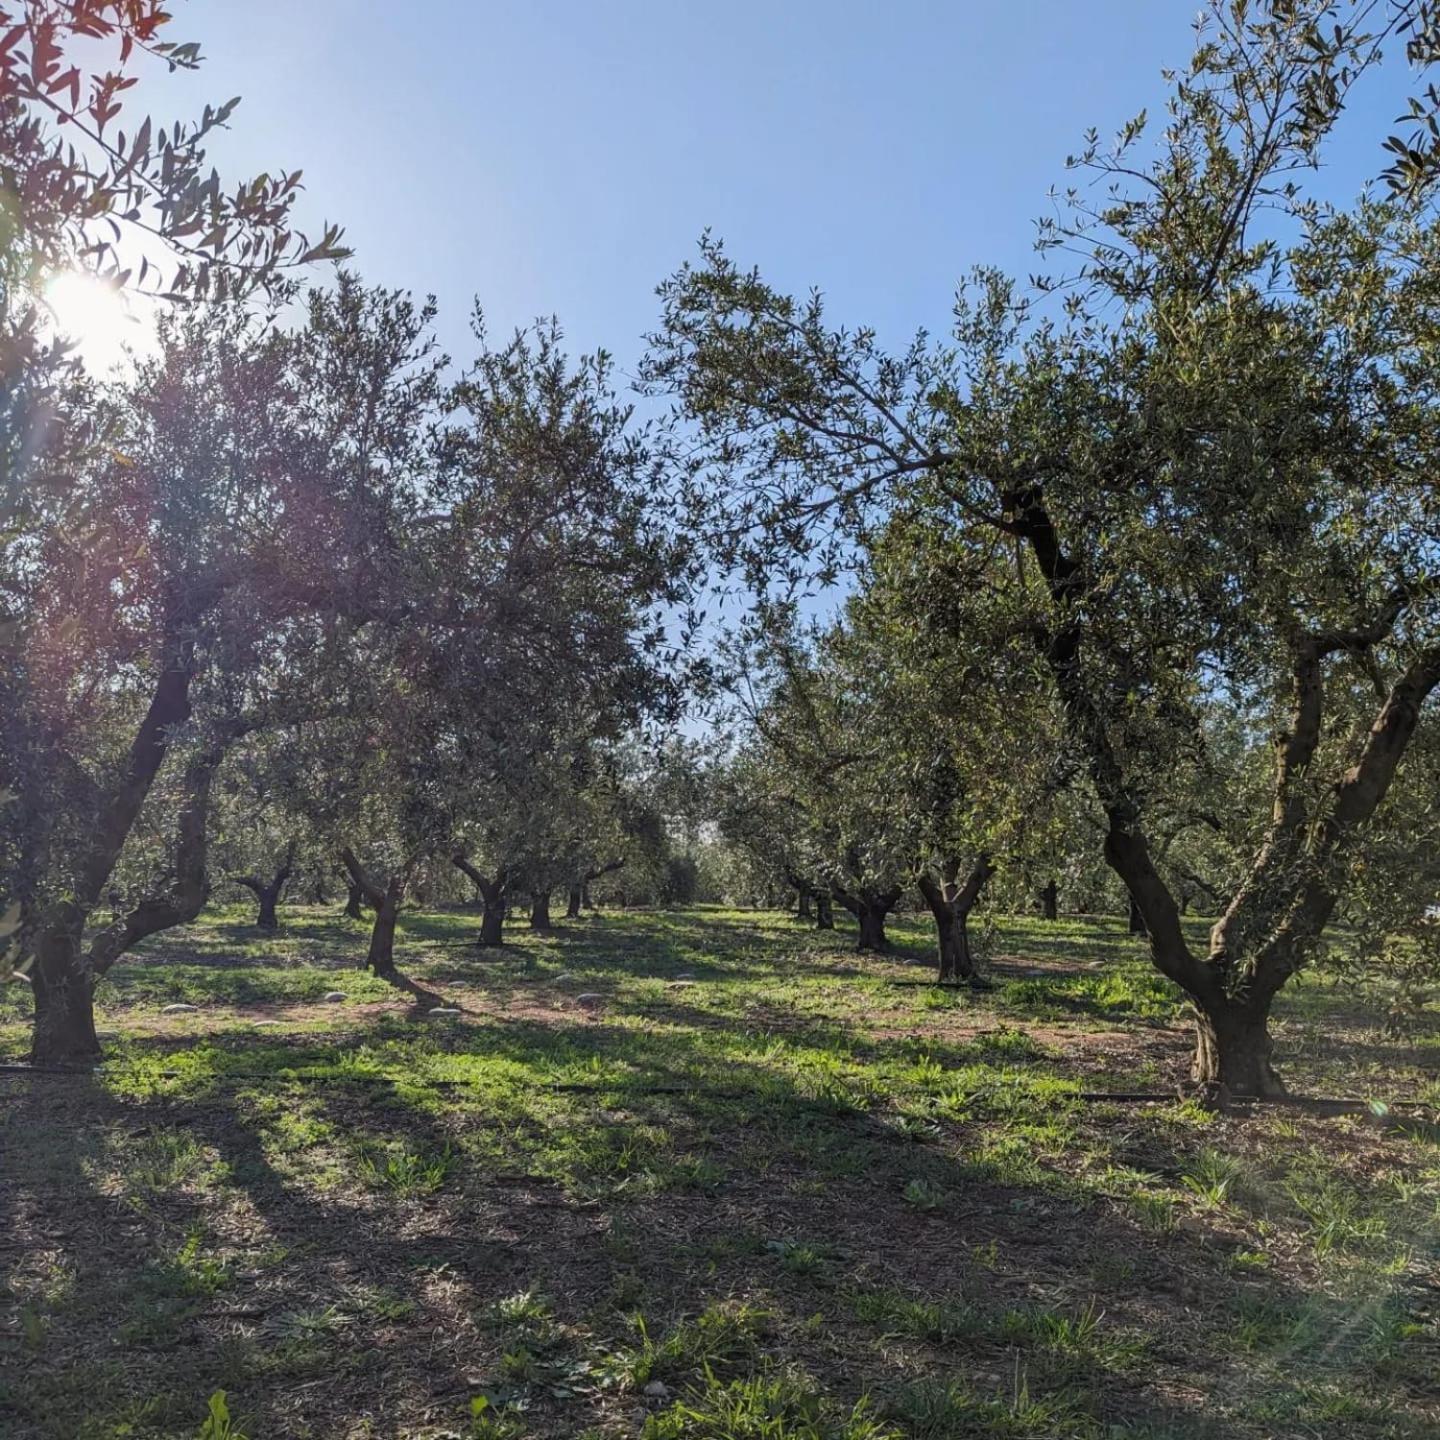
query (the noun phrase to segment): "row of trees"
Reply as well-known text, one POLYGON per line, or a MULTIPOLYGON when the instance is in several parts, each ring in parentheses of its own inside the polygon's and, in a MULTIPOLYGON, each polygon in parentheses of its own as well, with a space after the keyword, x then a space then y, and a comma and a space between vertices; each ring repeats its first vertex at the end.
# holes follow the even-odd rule
POLYGON ((165 13, 146 0, 26 1, 0 10, 5 461, 0 594, 0 846, 8 949, 34 985, 37 1060, 94 1057, 93 988, 128 948, 198 913, 212 885, 212 848, 254 836, 245 872, 263 901, 301 852, 340 856, 355 897, 374 908, 370 965, 391 975, 395 918, 407 896, 446 866, 482 896, 488 942, 521 893, 545 922, 549 896, 663 841, 653 773, 633 759, 640 734, 678 718, 696 673, 686 657, 703 566, 743 574, 756 609, 724 655, 738 736, 709 796, 718 831, 813 903, 853 911, 863 946, 883 945, 885 916, 912 885, 936 919, 942 979, 973 979, 965 920, 987 885, 1043 892, 1099 854, 1127 896, 1157 965, 1195 1004, 1198 1079, 1248 1094, 1280 1091, 1268 1027, 1273 1000, 1345 916, 1360 925, 1351 963, 1421 975, 1432 961, 1440 618, 1436 333, 1440 263, 1430 195, 1439 147, 1433 90, 1415 90, 1384 182, 1344 208, 1306 192, 1357 84, 1394 81, 1381 53, 1394 42, 1422 69, 1439 55, 1440 20, 1424 0, 1214 0, 1158 132, 1138 116, 1106 151, 1092 137, 1074 163, 1092 184, 1066 192, 1040 236, 1055 265, 1028 287, 979 271, 957 299, 952 334, 888 353, 871 330, 832 327, 819 295, 795 300, 710 242, 664 286, 641 386, 672 408, 665 425, 638 427, 602 355, 569 361, 553 323, 493 345, 477 311, 472 361, 459 371, 434 349, 432 308, 347 275, 302 294, 290 270, 340 251, 333 226, 314 245, 288 227, 298 176, 262 177, 228 193, 202 169, 202 141, 233 105, 192 126, 120 129, 134 62, 195 63, 193 47, 161 44, 165 13), (121 285, 147 282, 122 267, 126 226, 146 231, 174 261, 156 353, 122 383, 97 384, 50 340, 38 298, 55 263, 89 259, 121 285), (836 623, 803 625, 794 593, 849 573, 851 596, 836 623), (1195 898, 1219 916, 1202 946, 1180 921, 1195 898))
POLYGON ((1158 131, 1138 116, 1106 151, 1093 138, 1073 163, 1090 183, 1066 192, 1040 236, 1057 269, 1025 290, 1000 273, 978 272, 957 298, 953 336, 887 353, 871 329, 832 328, 818 294, 798 300, 735 264, 716 242, 665 284, 645 381, 687 420, 683 506, 761 592, 855 568, 902 599, 823 640, 805 671, 782 654, 772 696, 755 713, 762 747, 808 756, 811 783, 831 764, 846 800, 814 811, 833 888, 855 896, 862 922, 893 895, 901 855, 933 892, 985 857, 1073 766, 1100 825, 1103 856, 1132 898, 1158 968, 1191 998, 1199 1020, 1195 1076, 1250 1095, 1279 1092, 1268 1022, 1276 994, 1313 958, 1346 905, 1365 905, 1375 948, 1425 933, 1434 897, 1432 857, 1420 850, 1436 810, 1434 691, 1440 683, 1440 437, 1435 343, 1440 262, 1429 184, 1428 101, 1412 102, 1421 141, 1392 140, 1391 188, 1341 208, 1306 192, 1357 84, 1394 82, 1379 60, 1382 42, 1404 32, 1416 63, 1434 60, 1434 17, 1426 6, 1216 1, 1158 131), (1236 872, 1215 875, 1219 916, 1204 946, 1188 935, 1165 840, 1203 812, 1246 856, 1236 872), (867 733, 866 681, 890 669, 881 734, 867 733), (947 678, 1001 675, 1001 698, 951 685, 947 678), (878 747, 888 753, 881 773, 848 762, 878 747), (928 796, 960 797, 936 813, 928 796), (1263 785, 1252 762, 1269 750, 1263 785))

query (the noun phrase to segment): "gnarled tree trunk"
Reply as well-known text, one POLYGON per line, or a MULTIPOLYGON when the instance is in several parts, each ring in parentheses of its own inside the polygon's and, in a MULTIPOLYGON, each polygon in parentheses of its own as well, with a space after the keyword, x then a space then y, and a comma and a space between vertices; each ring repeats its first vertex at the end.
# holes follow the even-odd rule
POLYGON ((568 888, 567 899, 567 906, 565 914, 567 919, 581 918, 584 893, 582 885, 572 885, 568 888))
POLYGON ((347 847, 341 857, 352 880, 360 886, 374 913, 366 964, 371 973, 397 984, 400 979, 394 959, 394 941, 399 909, 405 893, 405 878, 399 874, 391 874, 383 886, 360 865, 352 850, 347 847))
POLYGON ((938 881, 926 871, 917 874, 917 884, 935 920, 937 932, 938 964, 937 981, 941 984, 967 983, 973 986, 981 985, 981 980, 969 942, 968 918, 985 885, 994 873, 994 867, 988 856, 981 856, 975 863, 963 885, 957 885, 958 863, 947 863, 943 880, 938 881))
POLYGON ((812 919, 811 893, 808 888, 802 887, 798 891, 798 897, 796 917, 800 919, 812 919))
POLYGON ((833 890, 834 898, 857 919, 858 927, 857 949, 863 952, 884 953, 890 948, 885 928, 886 917, 898 901, 902 892, 898 886, 886 892, 855 893, 844 890, 837 886, 833 890))
POLYGON ((91 1064, 99 1060, 101 1052, 95 1030, 93 1000, 94 977, 91 973, 82 950, 83 915, 74 921, 75 906, 68 906, 69 916, 54 915, 37 942, 32 981, 35 1006, 31 1059, 36 1064, 61 1065, 91 1064))
POLYGON ((481 928, 476 944, 482 948, 495 948, 503 945, 503 929, 506 912, 508 873, 506 867, 501 866, 492 880, 477 869, 464 854, 458 852, 452 856, 452 862, 477 886, 483 905, 481 928))
POLYGON ((123 775, 108 795, 98 798, 96 818, 71 897, 50 907, 35 928, 32 978, 35 1007, 31 1060, 38 1064, 91 1063, 100 1056, 92 1009, 95 985, 124 950, 156 930, 194 918, 205 899, 205 844, 210 780, 224 753, 222 747, 197 758, 187 772, 187 797, 180 816, 175 889, 171 896, 142 902, 134 912, 106 928, 86 951, 83 942, 86 920, 97 905, 170 746, 170 735, 189 718, 190 655, 187 649, 158 678, 149 708, 136 734, 123 775))
POLYGON ((530 928, 535 931, 548 932, 553 928, 550 913, 550 891, 545 890, 533 892, 530 917, 530 928))
POLYGON ((1195 1001, 1197 1044, 1191 1078, 1202 1084, 1225 1087, 1233 1095, 1271 1097, 1285 1095, 1285 1087, 1272 1065, 1273 1042, 1269 1032, 1270 1000, 1227 1000, 1207 1006, 1195 1001))
POLYGON ((266 881, 255 875, 233 876, 232 882, 252 891, 258 902, 257 928, 278 929, 277 905, 292 872, 295 846, 291 843, 281 864, 270 880, 266 881))

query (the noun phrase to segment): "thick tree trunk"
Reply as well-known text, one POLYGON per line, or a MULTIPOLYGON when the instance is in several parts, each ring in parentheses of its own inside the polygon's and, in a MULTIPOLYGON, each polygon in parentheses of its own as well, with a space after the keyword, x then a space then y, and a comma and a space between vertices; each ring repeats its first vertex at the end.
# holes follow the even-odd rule
POLYGON ((188 645, 159 676, 149 706, 133 740, 127 764, 114 790, 98 799, 90 834, 79 866, 73 897, 44 922, 36 943, 32 978, 37 1004, 31 1054, 34 1063, 61 1064, 93 1060, 99 1053, 94 1033, 93 1006, 94 969, 82 948, 85 921, 104 892, 139 812, 169 750, 171 733, 190 718, 191 651, 188 645))
POLYGON ((833 907, 831 897, 823 892, 817 892, 815 896, 815 911, 816 929, 821 930, 834 930, 833 907))
POLYGON ((1287 1091, 1271 1064, 1273 1042, 1268 1031, 1270 1001, 1224 1000, 1196 1006, 1197 1045, 1192 1074, 1197 1083, 1224 1087, 1232 1096, 1283 1096, 1287 1091))
POLYGON ((938 881, 926 870, 917 875, 917 884, 937 924, 938 984, 966 983, 980 988, 982 984, 970 945, 968 933, 968 917, 995 869, 989 857, 982 855, 975 862, 963 885, 957 885, 958 862, 950 862, 944 868, 944 879, 938 881))
POLYGON ((1137 935, 1146 935, 1148 932, 1141 909, 1135 899, 1131 896, 1129 903, 1128 929, 1130 934, 1137 935))
POLYGON ((256 926, 263 929, 278 929, 278 919, 277 908, 280 892, 278 887, 267 887, 258 894, 258 911, 256 926))
POLYGON ((582 886, 581 893, 581 901, 583 908, 593 910, 597 908, 592 898, 588 882, 582 886))
POLYGON ((856 915, 858 923, 858 949, 863 952, 884 953, 890 948, 885 929, 886 909, 868 901, 862 903, 856 915))
POLYGON ((251 890, 258 902, 257 928, 274 930, 278 928, 277 906, 292 872, 294 848, 293 844, 287 851, 284 861, 268 882, 255 875, 233 876, 234 883, 251 890))
POLYGON ((1052 879, 1045 886, 1041 892, 1042 917, 1047 921, 1056 921, 1058 917, 1058 886, 1056 881, 1052 879))
POLYGON ((584 894, 582 886, 573 885, 568 888, 566 919, 581 918, 584 894))
POLYGON ((81 920, 78 924, 59 919, 37 939, 33 983, 35 1007, 31 1059, 36 1064, 61 1065, 93 1064, 102 1056, 95 1030, 93 1007, 93 983, 81 949, 81 920))
POLYGON ((503 942, 504 907, 486 902, 482 915, 480 934, 477 943, 479 947, 486 948, 501 947, 503 942))
POLYGON ((397 974, 394 958, 394 939, 401 895, 400 888, 396 882, 392 880, 380 903, 376 908, 367 958, 367 968, 378 977, 394 980, 397 974))
POLYGON ((811 893, 806 887, 798 890, 797 918, 804 919, 812 919, 811 893))
POLYGON ((533 892, 530 919, 530 929, 544 932, 553 929, 550 914, 550 891, 533 892))
POLYGON ((393 954, 395 931, 400 907, 405 895, 406 882, 404 874, 391 874, 382 890, 379 880, 364 870, 349 847, 342 851, 341 856, 352 883, 360 887, 365 899, 375 912, 367 958, 367 967, 376 975, 398 984, 400 980, 393 954))
POLYGON ((481 928, 476 944, 482 948, 494 948, 503 945, 503 928, 506 915, 508 888, 508 870, 502 865, 497 871, 493 881, 477 869, 462 852, 452 856, 452 861, 475 885, 481 897, 483 907, 481 928))
POLYGON ((351 881, 348 887, 348 897, 344 912, 346 916, 357 920, 363 918, 363 906, 364 896, 362 888, 356 883, 351 881))

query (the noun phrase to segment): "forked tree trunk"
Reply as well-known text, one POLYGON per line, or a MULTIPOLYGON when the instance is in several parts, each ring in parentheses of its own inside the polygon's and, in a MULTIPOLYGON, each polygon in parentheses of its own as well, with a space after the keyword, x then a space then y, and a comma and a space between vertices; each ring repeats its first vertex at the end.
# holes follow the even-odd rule
POLYGON ((1047 921, 1056 921, 1058 917, 1058 884, 1053 878, 1042 888, 1041 895, 1042 918, 1047 921))
POLYGON ((93 1061, 99 1054, 93 1015, 94 967, 82 944, 86 920, 104 892, 139 812, 169 750, 171 734, 190 718, 191 652, 187 646, 158 677, 148 710, 136 732, 125 768, 111 792, 98 798, 91 829, 81 857, 73 896, 43 917, 34 941, 35 959, 31 977, 36 1005, 31 1057, 36 1064, 62 1064, 93 1061))
POLYGON ((277 905, 292 872, 294 848, 293 843, 287 850, 285 858, 269 882, 262 880, 258 875, 234 876, 233 882, 252 891, 258 902, 257 928, 278 929, 277 905))
POLYGON ((530 929, 545 932, 553 929, 550 914, 550 891, 533 892, 530 919, 530 929))
POLYGON ((979 987, 982 983, 969 941, 968 918, 984 887, 995 871, 988 856, 981 855, 974 864, 963 885, 957 885, 958 863, 947 863, 943 880, 938 881, 926 870, 917 875, 917 884, 936 922, 938 959, 937 978, 939 984, 965 983, 979 987))
POLYGON ((344 912, 345 916, 355 919, 363 919, 363 908, 364 894, 362 888, 352 880, 348 887, 348 897, 344 912))
POLYGON ((815 892, 815 911, 816 929, 821 930, 834 930, 833 907, 831 897, 823 892, 815 892))
POLYGON ((573 885, 568 888, 567 906, 565 914, 567 919, 581 918, 584 894, 582 886, 573 885))
POLYGON ((898 886, 881 893, 853 893, 836 886, 832 895, 856 918, 858 926, 857 948, 863 952, 883 953, 888 951, 889 944, 885 929, 885 918, 898 901, 902 893, 898 886))
POLYGON ((374 914, 366 964, 371 973, 397 984, 400 979, 394 960, 394 939, 399 910, 405 893, 405 880, 402 874, 391 874, 382 889, 379 881, 363 869, 351 849, 346 847, 341 856, 352 882, 360 887, 374 914))
POLYGON ((482 948, 495 948, 503 945, 503 930, 506 913, 508 874, 506 867, 501 866, 492 880, 479 871, 464 854, 456 852, 451 861, 474 883, 480 894, 483 906, 481 928, 476 944, 482 948))

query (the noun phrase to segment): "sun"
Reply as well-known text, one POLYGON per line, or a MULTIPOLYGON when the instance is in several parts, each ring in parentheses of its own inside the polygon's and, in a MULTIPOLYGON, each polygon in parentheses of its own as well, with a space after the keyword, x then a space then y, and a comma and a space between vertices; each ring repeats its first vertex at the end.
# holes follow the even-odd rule
POLYGON ((126 346, 136 346, 141 342, 145 329, 131 301, 114 288, 95 276, 82 271, 66 270, 56 274, 45 284, 44 297, 57 331, 75 344, 76 350, 89 369, 98 374, 107 373, 126 358, 126 346))

